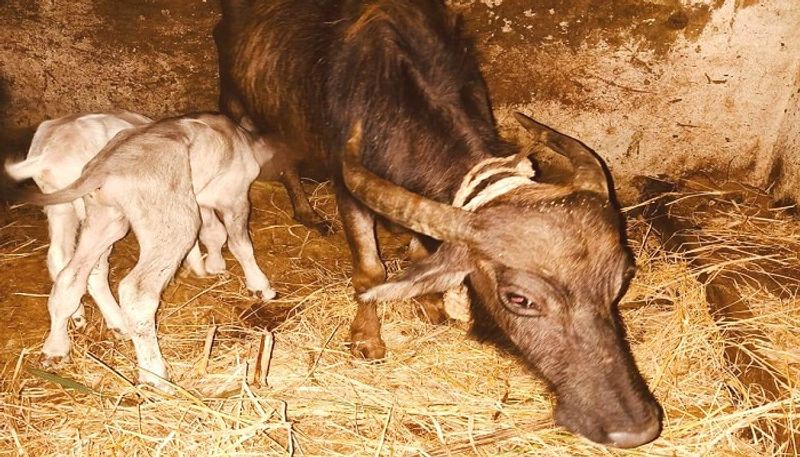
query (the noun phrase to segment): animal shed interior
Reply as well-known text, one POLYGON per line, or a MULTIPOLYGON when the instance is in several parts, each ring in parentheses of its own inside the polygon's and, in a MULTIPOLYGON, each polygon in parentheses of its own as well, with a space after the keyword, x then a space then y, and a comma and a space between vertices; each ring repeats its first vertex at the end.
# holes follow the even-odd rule
MULTIPOLYGON (((212 278, 176 277, 164 294, 158 316, 159 337, 179 393, 167 396, 135 384, 135 355, 129 342, 114 340, 91 305, 87 330, 71 333, 74 344, 71 361, 53 373, 40 370, 36 361, 48 323, 46 298, 51 286, 45 267, 47 232, 42 211, 26 206, 12 207, 0 232, 0 342, 0 455, 182 455, 186 454, 407 455, 764 455, 797 453, 800 310, 794 297, 798 280, 798 225, 790 210, 773 203, 775 196, 795 196, 786 181, 794 174, 791 146, 798 136, 794 100, 799 55, 793 38, 800 20, 787 1, 634 2, 544 1, 535 3, 509 1, 453 1, 476 37, 499 122, 509 138, 527 141, 507 114, 521 108, 586 141, 608 161, 627 211, 629 242, 637 258, 638 273, 620 306, 637 365, 664 409, 664 431, 657 441, 635 450, 605 449, 552 425, 552 404, 544 386, 511 354, 469 338, 466 323, 433 323, 416 300, 381 306, 388 359, 379 365, 353 359, 346 348, 348 327, 356 308, 349 280, 350 258, 328 184, 307 184, 315 208, 336 225, 336 234, 325 238, 293 222, 287 196, 280 186, 258 182, 251 191, 251 230, 258 259, 281 294, 279 300, 262 305, 246 293, 241 271, 226 252, 230 274, 212 278), (266 328, 274 338, 266 386, 254 379, 266 328), (760 65, 769 78, 756 84, 750 70, 760 65), (742 44, 768 32, 757 51, 742 44), (632 178, 642 174, 671 176, 667 182, 632 178), (774 190, 769 195, 740 182, 774 190), (690 174, 697 169, 712 170, 708 175, 690 174)), ((216 107, 216 62, 210 31, 218 16, 217 5, 198 0, 37 2, 0 1, 0 16, 8 26, 0 30, 0 122, 8 153, 21 155, 36 123, 70 113, 121 106, 154 117, 216 107)), ((138 254, 130 235, 112 255, 112 286, 131 268, 138 254)), ((384 258, 393 273, 403 268, 406 237, 381 233, 384 258)))

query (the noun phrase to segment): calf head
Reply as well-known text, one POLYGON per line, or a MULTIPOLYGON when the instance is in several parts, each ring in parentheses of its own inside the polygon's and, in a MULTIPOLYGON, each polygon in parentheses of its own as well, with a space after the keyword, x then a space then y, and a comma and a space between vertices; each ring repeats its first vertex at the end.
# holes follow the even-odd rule
POLYGON ((660 409, 637 370, 624 336, 616 306, 635 270, 633 259, 621 236, 621 216, 609 199, 608 178, 598 158, 583 144, 518 113, 517 119, 543 142, 570 160, 574 170, 572 182, 566 185, 533 184, 519 187, 470 212, 424 198, 374 175, 360 164, 360 126, 355 127, 344 157, 343 178, 348 189, 376 212, 413 230, 443 241, 437 253, 411 266, 396 279, 365 292, 360 298, 367 301, 385 301, 444 291, 467 281, 501 330, 518 349, 526 361, 542 376, 556 396, 556 422, 594 441, 624 447, 638 446, 656 438, 660 432, 660 409))

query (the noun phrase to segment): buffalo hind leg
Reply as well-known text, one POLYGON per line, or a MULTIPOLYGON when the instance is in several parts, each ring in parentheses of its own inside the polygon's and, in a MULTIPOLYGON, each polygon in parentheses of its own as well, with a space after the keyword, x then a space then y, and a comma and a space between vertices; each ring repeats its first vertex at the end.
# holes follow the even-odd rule
MULTIPOLYGON (((385 282, 386 272, 383 264, 380 258, 375 231, 375 219, 371 211, 348 194, 337 189, 337 202, 346 235, 350 248, 353 264, 352 282, 357 296, 374 286, 385 282)), ((351 351, 355 356, 370 359, 382 359, 385 355, 386 349, 380 334, 380 321, 377 314, 377 304, 358 301, 358 310, 350 326, 351 340, 351 351)))
POLYGON ((292 205, 295 219, 306 227, 314 229, 323 235, 329 235, 333 233, 333 227, 331 223, 323 219, 311 206, 307 196, 302 186, 300 178, 296 170, 290 165, 281 176, 280 180, 286 189, 292 205))

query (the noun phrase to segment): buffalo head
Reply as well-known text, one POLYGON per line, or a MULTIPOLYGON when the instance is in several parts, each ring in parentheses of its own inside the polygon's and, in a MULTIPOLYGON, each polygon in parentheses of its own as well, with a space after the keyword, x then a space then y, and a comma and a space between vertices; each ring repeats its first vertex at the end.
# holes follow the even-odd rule
POLYGON ((385 301, 444 291, 467 281, 487 312, 524 358, 546 381, 556 396, 556 422, 594 441, 624 447, 638 446, 658 437, 661 427, 661 410, 638 372, 626 342, 616 304, 634 273, 634 262, 621 234, 621 216, 609 198, 608 177, 598 157, 584 144, 518 113, 517 118, 525 128, 546 145, 569 159, 574 172, 570 183, 563 185, 536 183, 517 187, 470 211, 425 198, 377 176, 362 166, 360 156, 361 129, 356 125, 346 148, 342 177, 349 191, 378 213, 399 224, 444 242, 433 255, 415 264, 393 280, 364 292, 360 298, 366 301, 385 301))

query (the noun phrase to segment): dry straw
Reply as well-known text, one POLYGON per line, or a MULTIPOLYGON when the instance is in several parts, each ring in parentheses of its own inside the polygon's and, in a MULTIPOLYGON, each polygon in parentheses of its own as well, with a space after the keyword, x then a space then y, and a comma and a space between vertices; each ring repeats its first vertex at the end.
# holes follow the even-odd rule
MULTIPOLYGON (((165 293, 159 315, 159 336, 179 392, 169 396, 135 384, 135 357, 130 342, 114 341, 103 328, 99 314, 89 307, 89 329, 72 333, 74 345, 71 361, 52 374, 37 371, 37 359, 47 323, 41 318, 49 282, 43 275, 46 233, 42 216, 29 207, 12 210, 18 221, 0 230, 0 266, 10 278, 1 285, 15 288, 0 295, 3 314, 16 323, 20 314, 36 312, 38 317, 2 336, 0 411, 0 455, 41 456, 59 455, 204 456, 258 455, 337 456, 349 455, 382 456, 515 455, 761 456, 775 454, 780 446, 769 428, 783 422, 797 429, 800 394, 796 384, 800 362, 800 311, 794 298, 782 298, 746 285, 741 290, 754 312, 752 319, 725 324, 736 328, 756 328, 768 338, 756 343, 764 364, 790 381, 787 398, 763 403, 754 388, 740 384, 722 355, 726 342, 706 306, 704 288, 687 261, 664 250, 648 224, 639 217, 629 224, 631 245, 638 258, 639 272, 620 306, 639 368, 665 409, 663 435, 654 443, 628 451, 602 448, 552 425, 552 403, 543 386, 512 357, 467 338, 465 323, 434 325, 422 320, 413 301, 382 307, 383 333, 390 353, 383 363, 373 364, 353 359, 347 349, 348 325, 356 309, 348 279, 349 255, 341 231, 327 239, 298 226, 283 209, 289 207, 284 192, 262 183, 254 188, 252 230, 260 261, 282 295, 277 302, 260 305, 245 293, 239 269, 222 278, 178 277, 165 293)), ((741 257, 709 268, 747 267, 777 245, 799 247, 798 224, 777 214, 748 219, 742 209, 728 203, 723 211, 696 211, 693 216, 721 246, 743 253, 741 257)), ((117 282, 135 259, 135 244, 128 240, 114 252, 112 281, 117 282)), ((396 237, 382 236, 392 271, 402 266, 402 247, 396 237)), ((331 194, 321 185, 312 194, 317 209, 335 219, 331 194)), ((794 248, 778 252, 777 262, 798 262, 786 255, 794 248)), ((724 201, 724 192, 713 197, 724 201)))

